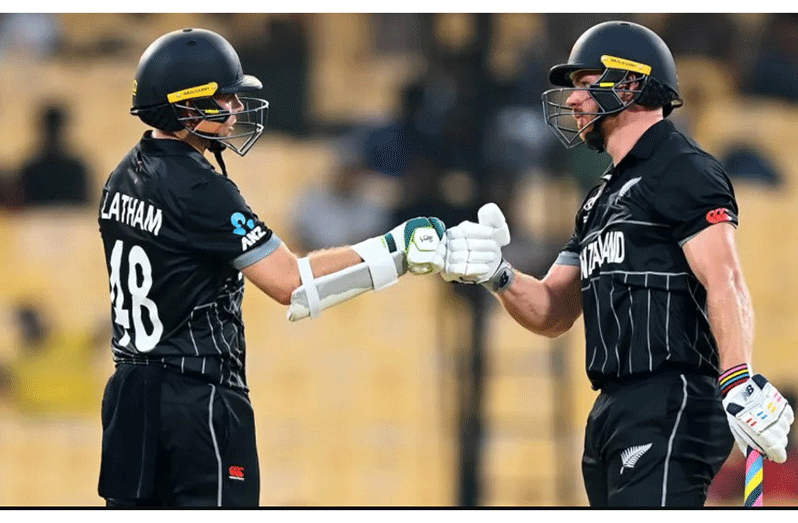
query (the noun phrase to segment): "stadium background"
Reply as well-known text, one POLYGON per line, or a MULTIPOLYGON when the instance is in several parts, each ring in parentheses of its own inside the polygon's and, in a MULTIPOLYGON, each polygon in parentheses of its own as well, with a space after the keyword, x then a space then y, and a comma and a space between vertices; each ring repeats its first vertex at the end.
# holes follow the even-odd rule
MULTIPOLYGON (((676 55, 685 107, 674 113, 674 121, 726 164, 733 177, 740 207, 739 250, 757 316, 755 367, 787 392, 796 388, 796 374, 798 229, 792 224, 798 204, 798 105, 798 22, 795 15, 533 14, 386 14, 76 14, 0 15, 0 106, 5 124, 0 156, 0 506, 89 506, 102 504, 96 493, 100 443, 99 403, 111 367, 108 280, 96 221, 99 193, 107 175, 145 129, 128 111, 133 76, 140 53, 160 34, 187 26, 204 27, 222 33, 239 51, 246 70, 262 78, 271 107, 266 134, 244 159, 227 153, 228 170, 253 208, 299 255, 337 238, 336 220, 369 215, 382 228, 415 211, 454 221, 472 217, 481 203, 497 200, 507 211, 514 240, 506 255, 518 266, 541 277, 570 233, 574 214, 585 191, 609 160, 581 148, 565 152, 540 119, 540 99, 549 66, 565 60, 575 37, 595 22, 621 18, 641 22, 662 34, 676 55), (60 137, 42 155, 45 127, 60 137), (408 129, 424 138, 408 151, 408 129)), ((395 286, 326 311, 318 320, 288 323, 283 308, 249 286, 244 305, 248 347, 248 376, 256 413, 264 505, 476 505, 569 506, 586 504, 579 469, 583 424, 595 394, 584 377, 582 325, 554 341, 536 337, 513 322, 487 294, 444 284, 440 278, 406 276, 395 286)), ((793 468, 765 476, 772 502, 795 504, 793 468)), ((742 488, 736 457, 723 473, 730 487, 712 494, 712 504, 738 504, 742 488)), ((352 241, 385 231, 358 228, 352 241)))

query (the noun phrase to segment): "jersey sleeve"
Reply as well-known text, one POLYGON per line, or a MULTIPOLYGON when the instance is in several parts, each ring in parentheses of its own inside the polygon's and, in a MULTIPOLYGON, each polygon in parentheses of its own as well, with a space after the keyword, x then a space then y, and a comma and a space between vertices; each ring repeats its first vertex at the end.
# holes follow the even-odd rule
POLYGON ((192 188, 184 215, 187 242, 191 248, 220 259, 240 270, 267 256, 279 247, 281 240, 258 217, 247 204, 234 182, 226 178, 215 176, 205 182, 192 188))
POLYGON ((578 232, 576 230, 560 252, 554 263, 560 265, 580 266, 580 261, 579 257, 580 251, 580 244, 578 232))
POLYGON ((736 226, 738 222, 738 208, 730 179, 718 162, 711 157, 693 154, 677 158, 663 173, 655 201, 655 209, 664 222, 672 227, 675 239, 682 245, 705 228, 716 223, 728 222, 736 226))

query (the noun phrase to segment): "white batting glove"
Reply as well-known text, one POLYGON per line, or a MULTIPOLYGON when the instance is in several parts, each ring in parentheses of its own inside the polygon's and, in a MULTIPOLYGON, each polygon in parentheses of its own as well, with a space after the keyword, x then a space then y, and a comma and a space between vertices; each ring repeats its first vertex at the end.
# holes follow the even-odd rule
POLYGON ((507 288, 512 281, 514 273, 509 264, 502 258, 501 247, 509 243, 510 239, 509 229, 502 213, 496 204, 490 203, 481 207, 478 213, 479 223, 466 221, 446 231, 446 252, 444 268, 442 275, 444 280, 470 284, 480 283, 493 292, 499 292, 507 288))
POLYGON ((790 426, 794 419, 793 409, 776 389, 764 376, 757 374, 731 389, 722 401, 731 430, 740 449, 745 455, 749 446, 760 452, 769 459, 782 464, 786 459, 786 448, 790 426))
POLYGON ((442 276, 447 281, 454 281, 462 283, 481 283, 488 280, 496 270, 501 262, 502 256, 500 247, 493 237, 493 228, 488 226, 468 221, 464 221, 458 225, 446 230, 447 244, 444 270, 442 276))

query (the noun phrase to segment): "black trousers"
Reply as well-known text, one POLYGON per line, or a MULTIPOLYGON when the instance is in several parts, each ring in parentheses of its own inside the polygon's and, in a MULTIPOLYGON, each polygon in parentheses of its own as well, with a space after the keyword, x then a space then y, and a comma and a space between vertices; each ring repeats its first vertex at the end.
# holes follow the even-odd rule
POLYGON ((107 383, 102 406, 103 444, 99 488, 99 494, 106 499, 108 506, 126 507, 141 506, 166 507, 253 507, 259 504, 260 482, 253 409, 245 393, 167 370, 154 365, 120 365, 107 383))
POLYGON ((591 507, 699 507, 704 505, 709 485, 731 451, 734 441, 722 406, 715 379, 706 376, 668 371, 651 376, 610 383, 603 387, 588 418, 582 467, 585 486, 591 507))

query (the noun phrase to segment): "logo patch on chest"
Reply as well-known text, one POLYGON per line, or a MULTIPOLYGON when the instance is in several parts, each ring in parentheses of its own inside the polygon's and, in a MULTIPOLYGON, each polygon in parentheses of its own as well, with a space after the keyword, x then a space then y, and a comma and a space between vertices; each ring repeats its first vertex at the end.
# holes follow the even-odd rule
POLYGON ((641 179, 641 177, 636 177, 626 182, 621 188, 614 196, 612 200, 612 205, 617 205, 621 199, 625 197, 629 192, 641 179))

